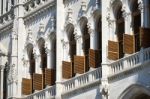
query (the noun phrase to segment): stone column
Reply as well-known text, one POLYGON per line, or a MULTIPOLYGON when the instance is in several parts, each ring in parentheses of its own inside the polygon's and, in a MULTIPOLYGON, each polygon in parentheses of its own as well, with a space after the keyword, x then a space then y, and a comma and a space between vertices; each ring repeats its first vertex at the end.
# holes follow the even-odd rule
POLYGON ((113 41, 117 41, 116 27, 116 21, 110 13, 110 11, 106 17, 108 17, 106 19, 108 23, 109 32, 110 38, 109 36, 109 40, 113 41))
POLYGON ((110 30, 110 34, 112 34, 112 38, 111 36, 112 40, 113 41, 119 41, 117 39, 116 26, 116 20, 111 20, 110 18, 110 23, 111 25, 110 30))
POLYGON ((82 49, 83 51, 82 46, 82 36, 80 35, 75 35, 76 45, 76 55, 83 55, 83 52, 82 49))
POLYGON ((68 61, 69 62, 70 61, 69 48, 69 42, 67 41, 62 40, 64 41, 62 41, 63 45, 63 59, 64 61, 68 61))
POLYGON ((2 14, 2 0, 0 0, 0 17, 2 14))
POLYGON ((150 27, 150 23, 149 20, 150 22, 149 16, 150 18, 149 5, 150 7, 149 2, 149 0, 140 0, 138 1, 139 5, 139 9, 141 13, 141 27, 149 28, 150 27))
POLYGON ((11 0, 8 0, 8 11, 10 11, 12 5, 11 4, 11 0))
POLYGON ((90 49, 98 50, 96 49, 98 49, 98 43, 97 45, 98 41, 98 33, 96 33, 95 28, 94 30, 94 26, 93 28, 89 23, 88 31, 90 35, 90 49))
POLYGON ((5 66, 4 65, 0 65, 0 73, 1 71, 0 76, 1 74, 0 78, 1 76, 0 80, 1 78, 0 83, 1 83, 0 86, 0 99, 3 99, 3 83, 4 77, 3 79, 4 75, 4 70, 5 66))
POLYGON ((3 0, 3 14, 7 13, 6 12, 6 0, 3 0))
POLYGON ((40 68, 41 66, 41 57, 38 47, 35 47, 37 48, 33 51, 35 51, 34 55, 35 61, 35 73, 40 73, 41 75, 42 72, 40 68))
POLYGON ((47 60, 47 68, 52 69, 54 69, 54 64, 55 66, 54 61, 55 61, 54 58, 54 51, 51 49, 46 48, 47 60))
POLYGON ((130 12, 128 12, 124 9, 122 9, 123 13, 123 15, 125 23, 125 34, 128 34, 133 35, 133 33, 131 27, 132 24, 130 23, 132 23, 131 20, 132 22, 131 17, 132 17, 130 12))

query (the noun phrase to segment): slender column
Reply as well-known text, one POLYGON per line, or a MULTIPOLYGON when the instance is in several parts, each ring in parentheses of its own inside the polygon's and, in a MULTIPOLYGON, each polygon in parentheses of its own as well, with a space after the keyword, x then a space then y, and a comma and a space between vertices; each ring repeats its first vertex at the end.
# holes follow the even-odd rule
POLYGON ((8 0, 8 12, 11 8, 11 0, 8 0))
POLYGON ((89 35, 90 33, 90 49, 91 49, 97 50, 98 48, 98 43, 97 45, 98 41, 98 32, 97 34, 95 30, 93 26, 93 29, 92 26, 89 26, 88 29, 89 35))
POLYGON ((65 41, 61 42, 63 43, 63 60, 68 61, 70 61, 69 48, 69 42, 65 41))
POLYGON ((132 36, 133 32, 131 32, 132 28, 131 30, 131 13, 126 11, 125 9, 121 9, 123 10, 123 16, 125 20, 125 34, 131 34, 132 36))
POLYGON ((0 17, 2 14, 2 0, 0 0, 0 17))
MULTIPOLYGON (((47 59, 47 68, 52 69, 53 69, 55 64, 54 63, 55 59, 54 61, 54 49, 53 51, 51 47, 49 48, 46 47, 47 59)), ((50 45, 51 45, 51 44, 50 43, 50 45)))
POLYGON ((3 14, 7 13, 6 12, 6 0, 3 0, 3 14))
POLYGON ((76 55, 83 55, 82 47, 81 43, 82 45, 82 36, 80 35, 75 35, 76 43, 76 47, 77 45, 76 50, 76 55))
POLYGON ((0 87, 0 98, 3 99, 3 83, 4 77, 3 79, 4 75, 4 70, 5 66, 1 65, 0 68, 1 72, 0 70, 1 73, 0 76, 1 74, 0 78, 1 76, 0 80, 1 78, 0 84, 1 82, 0 87))
POLYGON ((110 35, 109 39, 113 41, 117 41, 116 27, 116 21, 113 17, 113 15, 111 15, 110 11, 107 16, 107 20, 109 29, 110 34, 109 32, 109 36, 110 35))
POLYGON ((139 9, 141 13, 141 27, 149 28, 150 26, 150 21, 149 23, 150 19, 149 21, 150 14, 149 9, 150 11, 149 6, 149 0, 139 0, 139 9))
POLYGON ((41 60, 40 57, 41 59, 40 55, 41 56, 37 47, 36 48, 35 52, 37 53, 34 53, 35 59, 35 73, 42 73, 41 68, 40 70, 41 65, 40 67, 41 63, 40 65, 41 60))
POLYGON ((112 40, 115 41, 119 41, 117 39, 116 26, 116 20, 110 20, 111 24, 111 28, 110 26, 111 30, 112 31, 110 31, 113 36, 112 35, 112 40))

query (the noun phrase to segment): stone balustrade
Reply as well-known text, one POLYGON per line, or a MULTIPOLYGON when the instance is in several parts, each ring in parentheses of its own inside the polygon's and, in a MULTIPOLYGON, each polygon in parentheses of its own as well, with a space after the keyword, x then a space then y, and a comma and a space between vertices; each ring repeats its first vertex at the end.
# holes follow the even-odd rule
POLYGON ((54 97, 56 94, 56 86, 52 86, 50 87, 49 87, 40 91, 33 93, 35 94, 30 95, 23 99, 43 99, 54 98, 54 97))
POLYGON ((131 69, 137 66, 139 66, 139 65, 144 63, 145 62, 149 61, 150 59, 150 48, 146 48, 148 49, 140 49, 142 50, 129 56, 125 57, 110 64, 109 65, 109 73, 112 77, 112 75, 120 73, 126 70, 131 69))
POLYGON ((102 73, 101 68, 101 67, 94 70, 87 72, 86 73, 81 75, 68 80, 63 82, 62 84, 63 86, 63 91, 64 93, 75 89, 78 88, 82 87, 82 86, 87 84, 90 83, 94 82, 101 79, 102 73))
MULTIPOLYGON (((119 73, 123 72, 123 71, 131 69, 138 66, 142 66, 140 65, 146 62, 149 62, 150 60, 150 48, 146 48, 148 49, 140 49, 142 50, 129 56, 125 57, 110 64, 108 64, 109 68, 109 76, 112 76, 119 73)), ((80 75, 70 79, 62 82, 63 90, 63 94, 74 90, 85 86, 91 83, 91 84, 97 81, 100 81, 102 76, 102 69, 100 66, 99 68, 92 70, 80 75)), ((56 89, 54 85, 53 87, 50 87, 43 90, 35 93, 31 95, 24 99, 46 99, 48 97, 54 97, 56 93, 55 92, 56 89)))

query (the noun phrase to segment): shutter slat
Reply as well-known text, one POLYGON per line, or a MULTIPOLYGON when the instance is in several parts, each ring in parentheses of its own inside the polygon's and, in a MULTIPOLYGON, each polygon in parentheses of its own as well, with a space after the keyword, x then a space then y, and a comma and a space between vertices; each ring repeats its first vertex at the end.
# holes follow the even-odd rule
POLYGON ((108 42, 108 59, 115 60, 119 59, 119 42, 109 41, 108 42))
POLYGON ((84 56, 74 56, 74 72, 77 73, 81 74, 87 71, 85 70, 87 69, 86 66, 86 57, 84 56))
POLYGON ((43 78, 42 74, 40 74, 34 73, 33 76, 33 89, 36 90, 42 90, 43 88, 43 78))
POLYGON ((135 39, 134 35, 132 35, 124 34, 123 42, 124 48, 124 53, 129 54, 131 54, 135 52, 135 39))
POLYGON ((32 80, 31 79, 23 78, 22 79, 22 94, 24 95, 28 95, 32 93, 32 80))
POLYGON ((51 86, 55 84, 56 76, 56 70, 54 69, 49 69, 45 68, 45 85, 47 85, 51 86))

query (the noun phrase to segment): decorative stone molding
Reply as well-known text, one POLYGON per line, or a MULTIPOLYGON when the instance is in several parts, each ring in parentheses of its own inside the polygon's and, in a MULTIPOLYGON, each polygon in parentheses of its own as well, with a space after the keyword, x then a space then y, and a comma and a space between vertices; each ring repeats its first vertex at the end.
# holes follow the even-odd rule
POLYGON ((27 42, 32 42, 33 44, 33 38, 32 34, 33 34, 31 29, 29 29, 28 32, 27 38, 27 42))
POLYGON ((41 22, 39 26, 39 32, 40 32, 44 33, 45 29, 45 26, 43 22, 41 22))
POLYGON ((0 69, 2 72, 5 68, 5 65, 0 65, 0 69))
POLYGON ((89 23, 87 24, 88 30, 88 32, 92 37, 93 35, 95 32, 94 33, 94 28, 93 24, 89 23))
POLYGON ((73 12, 71 8, 68 8, 66 20, 69 20, 67 21, 72 22, 72 18, 73 20, 72 16, 73 12))
POLYGON ((17 77, 18 79, 17 74, 16 68, 15 64, 11 64, 13 65, 10 65, 10 68, 8 74, 8 81, 9 83, 16 82, 17 82, 17 77))
POLYGON ((106 17, 107 23, 108 21, 108 26, 111 27, 112 27, 112 26, 115 21, 116 20, 112 20, 110 16, 110 13, 108 13, 108 15, 106 17))
POLYGON ((50 18, 51 22, 51 31, 49 32, 54 32, 56 28, 56 20, 55 16, 53 16, 50 18))
POLYGON ((63 38, 61 41, 61 42, 63 46, 64 49, 67 49, 69 44, 69 42, 64 40, 63 38))
POLYGON ((79 35, 78 32, 79 32, 76 28, 74 31, 75 40, 78 42, 81 42, 82 36, 83 35, 79 35))
POLYGON ((104 99, 107 99, 109 94, 109 89, 108 91, 109 87, 108 89, 108 84, 104 84, 106 85, 102 85, 100 88, 100 93, 103 95, 104 99))
POLYGON ((142 14, 144 11, 144 2, 142 0, 138 0, 138 4, 139 4, 138 8, 141 12, 142 14))
POLYGON ((81 4, 81 8, 83 12, 85 12, 87 8, 87 4, 86 0, 82 0, 81 4))

